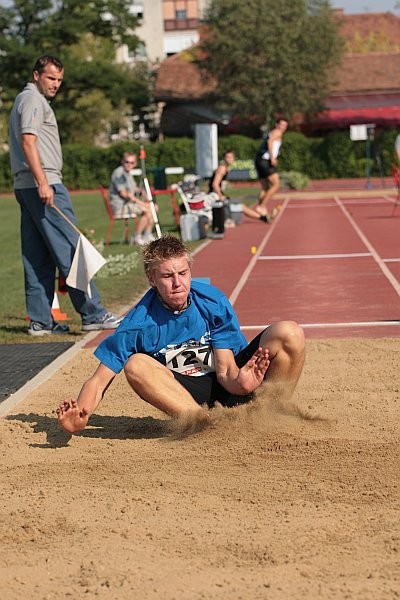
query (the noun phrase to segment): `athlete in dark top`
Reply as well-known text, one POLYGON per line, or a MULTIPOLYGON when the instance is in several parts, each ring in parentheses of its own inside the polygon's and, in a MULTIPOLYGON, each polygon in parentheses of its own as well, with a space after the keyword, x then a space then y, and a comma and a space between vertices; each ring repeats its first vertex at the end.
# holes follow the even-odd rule
POLYGON ((260 214, 264 215, 268 214, 268 204, 275 193, 279 191, 280 185, 280 181, 279 174, 277 170, 277 159, 282 141, 282 138, 288 126, 288 121, 282 117, 276 120, 275 127, 263 140, 257 152, 255 159, 255 166, 261 187, 258 205, 255 210, 260 214))
MULTIPOLYGON (((209 193, 214 193, 219 200, 225 203, 229 203, 229 198, 224 195, 222 182, 226 180, 229 170, 235 159, 235 153, 231 150, 226 150, 223 156, 223 160, 210 178, 209 185, 209 193)), ((244 204, 242 204, 242 210, 245 215, 251 218, 263 221, 263 222, 268 223, 269 219, 267 215, 262 215, 244 204)))

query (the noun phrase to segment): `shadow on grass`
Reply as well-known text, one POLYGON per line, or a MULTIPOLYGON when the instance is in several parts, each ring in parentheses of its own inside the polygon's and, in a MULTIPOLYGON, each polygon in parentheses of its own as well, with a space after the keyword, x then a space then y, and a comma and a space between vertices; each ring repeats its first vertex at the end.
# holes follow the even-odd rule
MULTIPOLYGON (((88 425, 85 430, 78 434, 80 437, 105 439, 109 440, 114 439, 154 439, 168 437, 167 420, 145 417, 112 416, 92 415, 88 425)), ((30 445, 31 447, 44 449, 66 447, 72 436, 63 431, 59 426, 56 416, 50 416, 31 413, 27 414, 19 414, 6 416, 7 420, 29 423, 35 433, 46 433, 46 443, 41 444, 35 443, 30 445)))
POLYGON ((24 334, 26 338, 27 337, 28 337, 27 333, 28 323, 29 322, 25 321, 19 325, 3 325, 5 324, 0 325, 0 335, 2 334, 6 335, 11 334, 15 335, 16 334, 24 334))

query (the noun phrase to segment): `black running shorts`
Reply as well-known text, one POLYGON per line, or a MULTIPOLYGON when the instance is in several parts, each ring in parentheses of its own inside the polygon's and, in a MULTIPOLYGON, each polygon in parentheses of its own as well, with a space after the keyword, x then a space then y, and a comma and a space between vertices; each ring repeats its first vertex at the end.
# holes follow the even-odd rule
MULTIPOLYGON (((224 406, 229 407, 247 403, 254 399, 254 393, 246 395, 234 395, 225 390, 218 382, 215 372, 200 376, 193 376, 183 375, 177 372, 172 371, 175 378, 192 396, 199 405, 207 404, 211 409, 217 401, 224 406)), ((259 347, 262 332, 258 335, 240 352, 235 357, 236 364, 240 368, 246 364, 259 347)))
POLYGON ((277 168, 274 166, 272 166, 270 160, 264 159, 258 156, 255 160, 255 166, 257 173, 259 179, 266 179, 271 175, 277 172, 277 168))

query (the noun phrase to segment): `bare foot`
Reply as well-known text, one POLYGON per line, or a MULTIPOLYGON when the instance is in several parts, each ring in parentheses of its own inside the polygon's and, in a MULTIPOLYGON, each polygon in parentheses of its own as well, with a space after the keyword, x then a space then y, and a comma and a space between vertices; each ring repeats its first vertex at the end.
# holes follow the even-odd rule
POLYGON ((255 211, 259 214, 263 216, 267 215, 267 211, 265 207, 263 205, 259 205, 255 207, 255 211))
POLYGON ((233 219, 226 219, 224 223, 225 228, 232 228, 236 226, 235 221, 234 223, 233 219))
POLYGON ((271 219, 275 218, 277 215, 279 211, 277 207, 274 207, 271 212, 270 215, 271 219))

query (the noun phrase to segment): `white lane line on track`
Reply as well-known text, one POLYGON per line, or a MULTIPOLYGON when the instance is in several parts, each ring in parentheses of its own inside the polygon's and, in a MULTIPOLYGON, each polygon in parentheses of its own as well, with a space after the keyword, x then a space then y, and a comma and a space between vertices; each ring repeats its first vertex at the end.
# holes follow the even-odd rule
POLYGON ((387 207, 388 202, 390 204, 392 201, 389 196, 380 196, 376 198, 343 198, 343 204, 357 204, 364 204, 367 206, 377 206, 384 203, 387 207))
POLYGON ((378 265, 384 275, 388 280, 399 297, 400 295, 400 284, 388 268, 380 256, 366 236, 362 231, 344 205, 338 196, 336 196, 335 200, 341 209, 344 214, 347 218, 361 240, 367 248, 378 265))
POLYGON ((359 257, 370 257, 372 253, 350 253, 346 254, 334 254, 296 255, 288 255, 266 256, 260 256, 258 260, 267 260, 271 261, 278 260, 283 260, 322 259, 350 258, 359 257))
MULTIPOLYGON (((333 200, 325 201, 317 201, 298 199, 291 197, 290 200, 293 201, 288 208, 289 210, 298 209, 321 208, 330 208, 338 206, 333 200)), ((381 197, 372 199, 354 198, 343 198, 343 203, 346 205, 357 205, 378 206, 382 205, 395 204, 396 200, 387 195, 381 197)))
MULTIPOLYGON (((308 209, 323 208, 328 208, 337 207, 337 204, 332 201, 332 202, 315 203, 303 204, 292 205, 292 203, 288 208, 288 210, 308 209)), ((290 198, 290 200, 295 200, 292 198, 290 198)))
POLYGON ((400 258, 386 258, 388 259, 383 259, 383 262, 386 263, 393 263, 400 262, 400 258))
POLYGON ((240 293, 247 281, 250 275, 256 264, 258 259, 276 226, 283 214, 289 201, 289 197, 286 197, 278 214, 275 218, 272 223, 260 244, 256 252, 252 257, 248 265, 244 271, 229 298, 230 304, 234 305, 240 293))
POLYGON ((384 196, 385 200, 386 200, 393 204, 396 204, 396 197, 392 197, 387 195, 384 196))
MULTIPOLYGON (((400 320, 390 320, 386 321, 347 322, 327 323, 300 323, 299 325, 303 328, 343 328, 366 327, 375 327, 396 326, 400 326, 400 320)), ((269 323, 266 324, 245 326, 240 327, 241 330, 263 330, 271 324, 269 323)))

